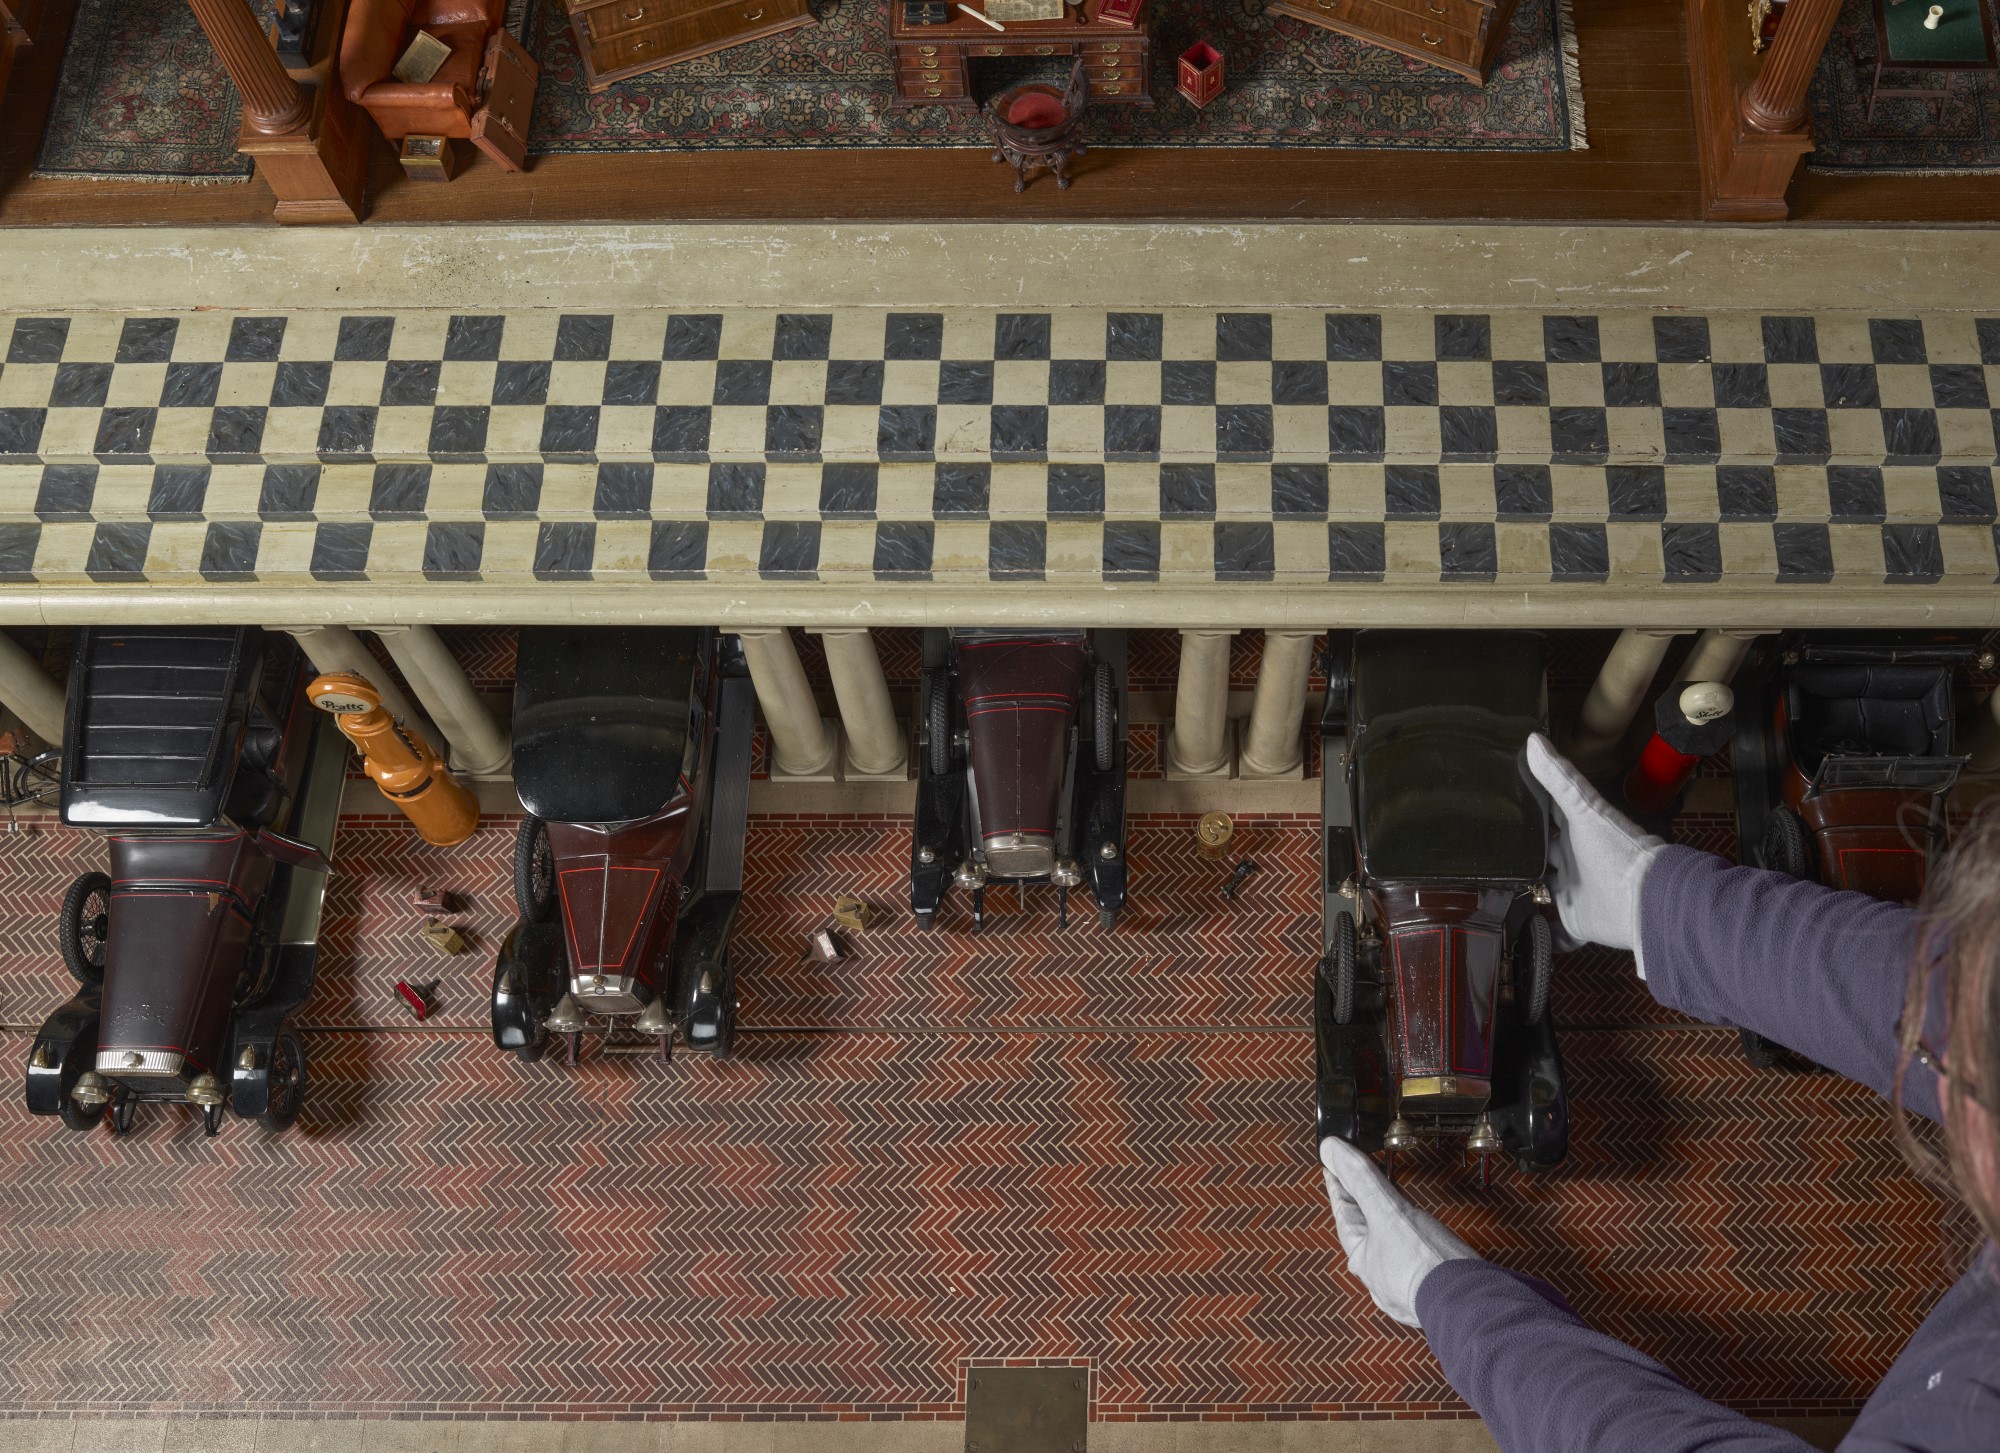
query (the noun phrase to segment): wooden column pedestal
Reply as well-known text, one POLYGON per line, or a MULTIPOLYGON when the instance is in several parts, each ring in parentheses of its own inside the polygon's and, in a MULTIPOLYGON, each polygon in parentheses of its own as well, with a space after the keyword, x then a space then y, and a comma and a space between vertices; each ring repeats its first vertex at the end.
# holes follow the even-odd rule
POLYGON ((1775 221, 1787 218, 1786 193, 1802 156, 1814 149, 1805 103, 1811 79, 1839 11, 1839 0, 1792 0, 1767 55, 1761 59, 1753 52, 1751 30, 1743 0, 1687 0, 1686 9, 1702 204, 1706 219, 1722 221, 1775 221))

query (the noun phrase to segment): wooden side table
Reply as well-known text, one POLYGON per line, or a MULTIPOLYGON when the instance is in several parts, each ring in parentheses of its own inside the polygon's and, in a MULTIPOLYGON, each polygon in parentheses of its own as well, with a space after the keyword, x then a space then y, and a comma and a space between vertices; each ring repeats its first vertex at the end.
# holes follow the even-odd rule
POLYGON ((1098 0, 1086 0, 1079 20, 1074 10, 1055 22, 1008 22, 1004 31, 996 31, 955 10, 946 24, 925 26, 906 24, 900 0, 891 0, 890 37, 896 64, 895 106, 941 105, 972 109, 976 106, 970 82, 970 62, 987 57, 1058 56, 1083 55, 1090 103, 1151 106, 1149 13, 1142 10, 1137 27, 1113 26, 1097 20, 1098 0))
POLYGON ((1936 29, 1925 29, 1923 22, 1933 0, 1872 0, 1876 49, 1866 118, 1872 122, 1879 99, 1919 99, 1935 106, 1940 120, 1955 72, 1997 69, 1993 32, 1993 17, 1986 0, 1937 0, 1944 12, 1936 29), (1884 74, 1893 72, 1926 75, 1936 78, 1927 84, 1884 85, 1884 74))
POLYGON ((1356 38, 1451 71, 1483 86, 1504 42, 1517 0, 1269 0, 1268 11, 1356 38))
POLYGON ((587 89, 596 94, 620 80, 815 22, 808 0, 596 0, 567 0, 567 10, 585 73, 587 89))

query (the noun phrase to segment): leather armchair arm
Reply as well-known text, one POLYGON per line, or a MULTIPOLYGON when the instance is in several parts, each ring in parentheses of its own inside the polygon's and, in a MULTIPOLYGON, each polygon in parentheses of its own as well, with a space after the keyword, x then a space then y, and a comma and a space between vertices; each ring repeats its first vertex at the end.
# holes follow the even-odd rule
POLYGON ((434 112, 444 115, 465 115, 473 109, 473 99, 460 85, 435 82, 413 83, 383 81, 369 87, 360 95, 350 94, 352 99, 371 108, 434 112))
POLYGON ((342 37, 339 62, 341 83, 349 99, 359 103, 364 92, 388 79, 407 41, 408 11, 402 0, 351 0, 342 37))

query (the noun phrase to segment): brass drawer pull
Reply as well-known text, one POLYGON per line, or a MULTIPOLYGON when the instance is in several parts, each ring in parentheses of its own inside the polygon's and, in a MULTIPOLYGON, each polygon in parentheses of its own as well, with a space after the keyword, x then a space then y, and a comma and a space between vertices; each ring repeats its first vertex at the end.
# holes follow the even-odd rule
POLYGON ((1117 70, 1108 70, 1101 73, 1100 80, 1107 82, 1119 81, 1122 77, 1122 72, 1117 70))
POLYGON ((747 22, 753 22, 759 19, 764 15, 765 11, 764 7, 760 7, 754 11, 745 11, 741 12, 742 18, 747 22))
POLYGON ((1106 42, 1101 45, 1101 50, 1108 52, 1114 52, 1122 48, 1119 42, 1106 42))
POLYGON ((935 86, 926 88, 924 93, 928 96, 933 97, 937 97, 942 94, 941 89, 935 86))
POLYGON ((1040 55, 1053 55, 1055 52, 1055 46, 1038 46, 1035 50, 1035 54, 1040 55))
POLYGON ((937 55, 937 47, 927 45, 918 47, 919 54, 928 56, 937 55))
POLYGON ((1430 13, 1441 16, 1448 13, 1446 8, 1429 2, 1431 0, 1426 0, 1426 6, 1430 13))
POLYGON ((1123 85, 1106 85, 1101 88, 1104 94, 1118 94, 1123 92, 1123 85))
POLYGON ((637 21, 643 19, 647 13, 643 5, 635 9, 622 11, 623 18, 628 21, 637 21))
POLYGON ((1441 37, 1432 35, 1427 31, 1420 31, 1420 36, 1424 43, 1431 46, 1438 46, 1441 42, 1441 37))
POLYGON ((1004 48, 999 46, 988 46, 984 48, 984 54, 991 56, 999 56, 1004 54, 1004 48))

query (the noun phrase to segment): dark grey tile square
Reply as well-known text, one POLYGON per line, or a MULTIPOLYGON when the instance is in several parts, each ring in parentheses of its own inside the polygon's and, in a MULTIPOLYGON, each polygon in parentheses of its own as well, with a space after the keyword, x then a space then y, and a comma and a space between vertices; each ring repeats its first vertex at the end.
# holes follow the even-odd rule
POLYGON ((1990 407, 1990 400, 1982 365, 1932 364, 1930 370, 1934 406, 1941 408, 1963 408, 1984 409, 1990 407))
POLYGON ((872 569, 878 577, 929 579, 932 565, 934 524, 929 521, 885 521, 876 525, 872 569))
POLYGON ((501 315, 454 315, 448 321, 443 356, 446 361, 498 361, 506 319, 501 315))
POLYGON ((1329 579, 1335 581, 1380 581, 1386 566, 1386 545, 1383 525, 1379 522, 1333 522, 1328 525, 1329 553, 1329 579))
POLYGON ((1878 364, 1923 364, 1928 362, 1923 324, 1919 319, 1871 318, 1868 323, 1873 361, 1878 364))
POLYGON ((1219 580, 1268 581, 1276 574, 1273 524, 1267 521, 1226 521, 1215 524, 1213 545, 1215 578, 1219 580))
POLYGON ((1996 503, 1993 469, 1984 465, 1941 466, 1937 471, 1941 521, 1947 523, 1992 524, 1996 518, 1996 503))
POLYGON ((1832 466, 1827 469, 1830 520, 1836 523, 1882 523, 1886 517, 1885 486, 1881 468, 1877 466, 1832 466))
POLYGON ((1467 460, 1492 459, 1498 452, 1497 410, 1491 407, 1468 405, 1442 405, 1439 412, 1441 452, 1446 459, 1467 460))
POLYGON ((1497 573, 1497 547, 1495 527, 1491 522, 1445 522, 1438 526, 1440 574, 1442 580, 1492 581, 1497 573))
POLYGON ((1152 457, 1161 452, 1162 412, 1160 406, 1144 405, 1106 405, 1104 412, 1104 449, 1108 457, 1119 458, 1152 457))
POLYGON ((1096 464, 1051 464, 1048 469, 1046 507, 1050 516, 1071 517, 1100 517, 1104 513, 1106 492, 1104 466, 1096 464))
POLYGON ((102 409, 93 450, 97 455, 144 455, 149 450, 158 410, 153 408, 121 407, 102 409))
POLYGON ((9 407, 0 409, 0 456, 32 456, 37 452, 46 421, 47 410, 43 408, 26 408, 9 407))
POLYGON ((661 364, 656 361, 619 360, 608 364, 605 373, 602 401, 604 406, 641 407, 654 405, 658 399, 661 364))
POLYGON ((882 401, 885 378, 885 366, 880 360, 836 361, 828 362, 825 402, 830 405, 879 406, 882 401))
POLYGON ((330 385, 331 364, 324 362, 284 362, 276 367, 270 401, 272 407, 320 407, 326 403, 330 385))
POLYGON ((1182 360, 1175 360, 1162 363, 1161 382, 1162 403, 1170 405, 1212 406, 1215 402, 1216 371, 1213 362, 1182 360))
POLYGON ((112 378, 113 365, 98 363, 65 363, 57 366, 48 397, 48 406, 55 408, 100 408, 106 403, 112 378))
POLYGON ((38 524, 17 523, 13 524, 0 524, 0 580, 9 583, 34 583, 33 565, 38 551, 42 526, 38 524))
POLYGON ((288 320, 281 316, 268 317, 239 317, 232 320, 230 333, 225 349, 225 362, 278 362, 288 320))
POLYGON ((1441 314, 1434 317, 1434 342, 1436 359, 1443 361, 1486 361, 1491 359, 1491 330, 1489 317, 1485 315, 1465 315, 1441 314))
POLYGON ((1039 579, 1044 576, 1046 565, 1046 525, 1039 521, 996 521, 989 527, 988 564, 989 575, 998 578, 1039 579))
POLYGON ((1786 523, 1773 525, 1773 538, 1778 567, 1777 576, 1780 583, 1825 583, 1832 580, 1834 573, 1829 526, 1817 523, 1786 523))
POLYGON ((119 363, 162 363, 170 361, 178 329, 178 320, 171 318, 129 318, 122 324, 120 341, 115 354, 115 361, 119 363))
POLYGON ((1330 314, 1325 318, 1326 354, 1328 361, 1379 361, 1382 357, 1382 332, 1380 315, 1371 314, 1330 314))
POLYGON ((1001 313, 996 318, 993 358, 1000 360, 1038 360, 1051 358, 1051 318, 1047 313, 1001 313))
POLYGON ((112 581, 142 578, 152 527, 151 522, 116 522, 96 524, 84 571, 94 580, 112 581))
POLYGON ((720 314, 699 314, 695 315, 676 315, 669 318, 663 345, 663 359, 675 361, 707 361, 718 359, 723 319, 720 314))
POLYGON ((209 465, 157 465, 154 470, 149 492, 147 511, 149 518, 201 516, 204 508, 206 492, 210 482, 211 470, 209 465))
POLYGON ((934 516, 954 515, 984 518, 988 514, 990 505, 991 465, 984 463, 941 463, 935 467, 931 510, 934 516))
POLYGON ((1718 526, 1706 523, 1674 523, 1662 525, 1661 537, 1665 579, 1669 583, 1714 583, 1722 577, 1722 561, 1718 526))
POLYGON ((329 523, 320 525, 314 533, 314 544, 309 570, 314 578, 322 580, 360 580, 366 578, 366 566, 372 540, 372 523, 329 523))
POLYGON ((649 462, 617 462, 598 464, 593 501, 593 512, 598 518, 647 516, 651 510, 654 481, 654 465, 649 462))
POLYGON ((760 463, 711 463, 708 477, 707 512, 711 518, 732 517, 753 517, 761 514, 767 467, 760 463))
POLYGON ((1935 409, 1890 408, 1881 410, 1885 457, 1887 463, 1918 463, 1935 461, 1941 457, 1942 449, 1940 430, 1935 409))
POLYGON ((534 577, 545 580, 574 580, 590 578, 593 566, 597 525, 592 522, 543 522, 539 527, 533 566, 534 577))
POLYGON ((431 522, 427 526, 422 568, 427 580, 468 580, 478 578, 483 558, 484 524, 480 522, 431 522))
POLYGON ((440 405, 432 413, 428 447, 433 456, 475 456, 484 453, 489 429, 490 409, 485 406, 440 405))
POLYGON ((823 516, 849 518, 872 518, 876 511, 878 492, 879 466, 871 463, 829 463, 822 469, 819 509, 823 516))
POLYGON ((386 364, 379 401, 382 406, 428 407, 434 404, 441 374, 441 364, 436 361, 408 360, 392 360, 386 364))
POLYGON ((1366 459, 1381 459, 1386 448, 1386 422, 1384 408, 1375 406, 1334 405, 1328 409, 1329 433, 1329 454, 1336 457, 1366 459))
POLYGON ((1323 518, 1329 509, 1329 472, 1327 466, 1320 464, 1282 464, 1273 466, 1271 478, 1272 486, 1271 512, 1275 518, 1323 518))
POLYGON ((1549 466, 1536 464, 1508 464, 1496 466, 1494 476, 1496 516, 1507 519, 1548 520, 1553 512, 1552 472, 1549 466))
POLYGON ((1599 325, 1597 317, 1586 315, 1545 315, 1543 319, 1544 355, 1548 362, 1571 363, 1600 362, 1602 357, 1599 325))
POLYGON ((1272 320, 1269 313, 1235 313, 1223 312, 1216 316, 1215 356, 1218 361, 1262 361, 1272 359, 1272 320))
POLYGON ((1161 360, 1163 350, 1163 315, 1158 313, 1112 312, 1107 315, 1106 334, 1106 358, 1111 361, 1144 362, 1161 360))
POLYGON ((1384 513, 1386 518, 1405 519, 1437 519, 1441 511, 1440 469, 1431 465, 1392 464, 1385 467, 1384 513))
POLYGON ((566 314, 559 317, 552 358, 557 361, 608 361, 611 356, 613 319, 611 315, 566 314))
POLYGON ((1770 407, 1770 398, 1767 365, 1756 363, 1717 363, 1711 367, 1711 375, 1716 406, 1720 408, 1744 408, 1761 409, 1770 407))
POLYGON ((377 464, 373 474, 369 506, 370 517, 376 519, 421 517, 426 510, 432 470, 428 463, 377 464))
POLYGON ((1875 369, 1872 364, 1821 364, 1822 389, 1825 406, 1829 408, 1876 408, 1880 406, 1879 390, 1875 369))
POLYGON ((1717 495, 1720 514, 1724 519, 1774 520, 1778 511, 1775 473, 1772 467, 1763 465, 1731 465, 1718 467, 1716 474, 1717 495))
POLYGON ((1236 459, 1269 459, 1273 446, 1273 415, 1270 407, 1263 405, 1219 405, 1216 410, 1216 448, 1218 456, 1236 459))
POLYGON ((334 354, 334 361, 383 361, 388 359, 395 323, 394 316, 376 316, 356 315, 342 317, 339 323, 334 354))
POLYGON ((595 451, 601 411, 597 406, 577 405, 551 405, 544 408, 539 446, 541 452, 550 455, 587 456, 595 451))
POLYGON ((761 575, 768 578, 801 578, 817 575, 821 527, 819 521, 772 521, 765 524, 760 548, 759 569, 761 575))
POLYGON ((1559 582, 1602 582, 1608 578, 1609 570, 1608 538, 1605 526, 1597 523, 1554 523, 1549 526, 1549 537, 1552 579, 1559 582))
POLYGON ((307 520, 313 517, 320 478, 320 466, 316 464, 266 465, 261 481, 257 515, 262 519, 285 520, 307 520))
POLYGON ((1669 407, 1662 410, 1662 424, 1666 459, 1677 462, 1712 462, 1720 456, 1721 448, 1718 410, 1710 408, 1685 408, 1669 407))
POLYGON ((1600 364, 1605 407, 1658 408, 1661 402, 1657 364, 1642 362, 1609 362, 1600 364))
MULTIPOLYGON (((47 364, 61 362, 71 321, 65 317, 17 318, 12 329, 6 359, 6 363, 47 364)), ((129 331, 131 323, 143 320, 129 320, 126 326, 129 331)))
POLYGON ((744 406, 763 406, 769 403, 772 366, 767 360, 723 360, 716 365, 713 400, 715 405, 744 406))
POLYGON ((506 462, 488 465, 483 485, 482 512, 487 518, 532 518, 538 513, 544 478, 544 467, 541 463, 506 462))
POLYGON ((261 453, 262 439, 269 410, 261 406, 223 406, 213 410, 204 452, 212 459, 253 459, 261 453))
POLYGON ((933 360, 941 357, 944 320, 942 313, 891 313, 885 322, 884 358, 890 360, 933 360))
POLYGON ((497 364, 491 402, 495 405, 539 406, 546 403, 552 374, 551 363, 536 361, 503 361, 497 364))
POLYGON ((780 314, 776 319, 772 350, 772 359, 792 361, 828 359, 830 355, 832 314, 815 313, 811 314, 780 314))
POLYGON ((1760 320, 1766 363, 1817 363, 1819 359, 1815 321, 1809 317, 1787 316, 1765 316, 1760 320))
POLYGON ((1160 525, 1154 521, 1107 521, 1103 528, 1102 547, 1102 575, 1108 579, 1158 579, 1160 557, 1160 525))
POLYGON ((1974 320, 1982 362, 1986 364, 2000 364, 2000 318, 1988 317, 1974 320))
POLYGON ((1048 427, 1048 411, 1046 406, 1032 405, 996 405, 991 408, 990 451, 996 458, 1004 456, 1019 457, 1044 455, 1047 449, 1048 427))
POLYGON ((1547 367, 1545 363, 1528 360, 1503 360, 1492 363, 1492 379, 1495 405, 1514 407, 1546 407, 1549 402, 1547 367))
POLYGON ((1568 460, 1602 458, 1609 453, 1608 425, 1606 409, 1590 406, 1559 406, 1550 409, 1551 451, 1559 459, 1568 460))
POLYGON ((1162 516, 1184 518, 1211 518, 1216 514, 1217 502, 1215 467, 1211 464, 1172 463, 1161 465, 1159 473, 1159 511, 1162 516))
POLYGON ((652 451, 657 459, 698 457, 706 454, 710 440, 711 409, 699 406, 662 406, 656 407, 652 443, 652 451))
POLYGON ((884 458, 929 458, 935 450, 936 408, 931 405, 883 405, 878 412, 877 453, 884 458))
POLYGON ((43 466, 34 511, 38 518, 46 520, 89 516, 100 469, 96 464, 57 464, 43 466))
POLYGON ((213 580, 254 576, 261 539, 261 523, 253 521, 211 522, 205 533, 199 571, 203 578, 213 580))
POLYGON ((1940 534, 1936 526, 1924 524, 1883 524, 1882 533, 1886 581, 1893 583, 1930 583, 1941 579, 1944 574, 1940 534))
POLYGON ((771 406, 766 411, 764 449, 767 455, 818 456, 823 435, 824 411, 820 405, 785 404, 771 406))
POLYGON ((1711 355, 1711 344, 1708 318, 1699 316, 1658 316, 1652 320, 1656 360, 1662 363, 1696 363, 1708 361, 1711 355))
POLYGON ((1326 367, 1323 362, 1280 361, 1273 364, 1272 377, 1272 398, 1275 405, 1325 405, 1329 403, 1329 387, 1326 367))
POLYGON ((1608 517, 1614 520, 1664 520, 1666 513, 1666 488, 1664 468, 1659 466, 1610 466, 1605 469, 1608 517))
POLYGON ((1106 363, 1096 360, 1057 360, 1050 364, 1048 400, 1050 404, 1071 406, 1098 405, 1104 403, 1107 375, 1106 363))
POLYGON ((946 361, 941 363, 938 398, 941 404, 986 405, 992 403, 994 382, 993 363, 984 361, 946 361))
POLYGON ((655 580, 700 579, 705 577, 706 553, 708 525, 706 521, 654 521, 649 544, 648 573, 655 580))
POLYGON ((1775 453, 1780 463, 1820 462, 1828 458, 1831 452, 1830 431, 1827 413, 1824 409, 1793 408, 1774 408, 1772 414, 1775 453))
POLYGON ((1436 406, 1439 398, 1437 368, 1434 362, 1396 360, 1382 364, 1384 403, 1390 406, 1436 406))

